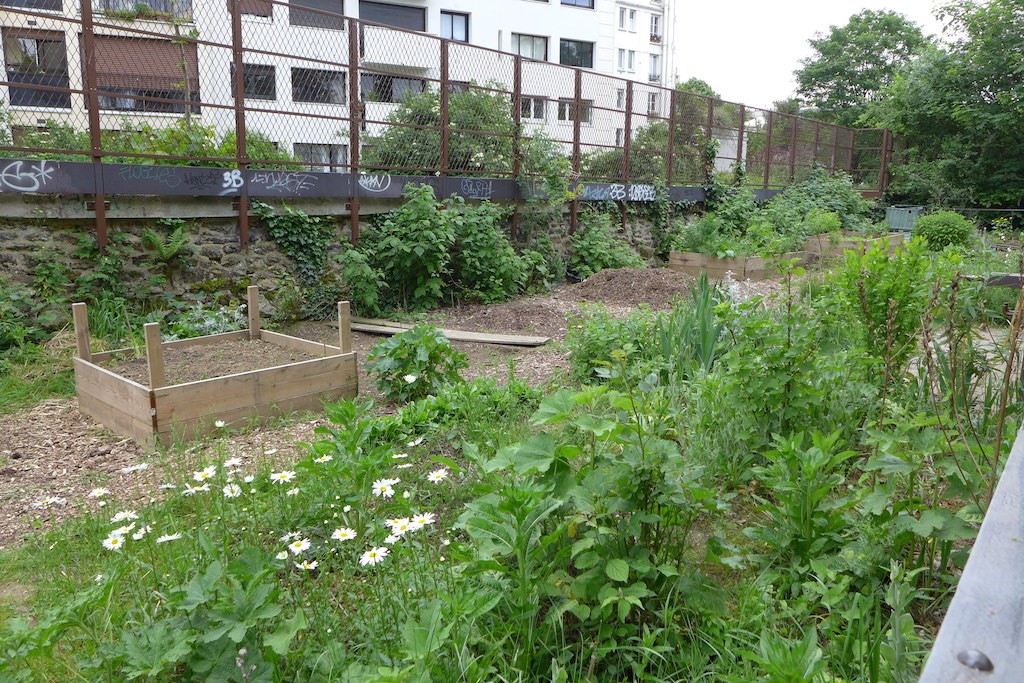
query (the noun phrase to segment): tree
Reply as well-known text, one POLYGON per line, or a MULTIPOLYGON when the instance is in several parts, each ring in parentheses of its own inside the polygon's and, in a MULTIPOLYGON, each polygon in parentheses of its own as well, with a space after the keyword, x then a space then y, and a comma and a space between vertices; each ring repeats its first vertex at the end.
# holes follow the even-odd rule
POLYGON ((944 8, 941 13, 956 39, 946 50, 930 49, 900 76, 887 91, 885 99, 874 107, 872 114, 878 121, 910 139, 909 162, 895 168, 893 191, 904 198, 919 202, 1014 207, 1024 206, 1024 81, 1024 10, 1018 0, 993 0, 983 3, 972 0, 960 0, 944 8))
POLYGON ((815 52, 812 57, 802 60, 803 67, 796 71, 799 95, 817 110, 821 118, 843 125, 854 125, 872 102, 877 101, 882 91, 892 83, 897 73, 929 44, 917 25, 896 12, 865 10, 855 15, 842 27, 832 26, 827 36, 820 35, 808 41, 815 52))

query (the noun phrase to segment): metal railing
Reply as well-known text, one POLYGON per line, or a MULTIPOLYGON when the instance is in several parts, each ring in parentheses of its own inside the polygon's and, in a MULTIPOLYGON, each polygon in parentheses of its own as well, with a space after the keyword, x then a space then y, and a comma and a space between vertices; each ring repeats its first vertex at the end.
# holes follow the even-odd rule
MULTIPOLYGON (((814 164, 851 173, 866 195, 884 192, 892 140, 886 130, 857 130, 557 64, 387 26, 280 0, 238 0, 194 6, 187 0, 100 0, 75 7, 67 0, 62 15, 38 0, 6 0, 0 13, 6 68, 0 91, 4 106, 0 154, 9 158, 125 163, 223 166, 244 172, 259 168, 518 179, 542 171, 528 161, 543 140, 571 160, 573 176, 593 182, 682 186, 704 185, 709 173, 742 168, 749 186, 778 189, 804 176, 814 164), (711 168, 704 154, 712 143, 718 148, 711 168)), ((103 232, 105 187, 97 181, 97 232, 103 232)), ((239 187, 241 233, 247 241, 246 187, 239 187)))

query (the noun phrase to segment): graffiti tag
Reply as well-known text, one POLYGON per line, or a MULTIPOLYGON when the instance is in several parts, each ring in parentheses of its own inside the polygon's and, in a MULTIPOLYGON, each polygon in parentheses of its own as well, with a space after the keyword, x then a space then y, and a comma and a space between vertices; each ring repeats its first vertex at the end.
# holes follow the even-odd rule
POLYGON ((656 200, 656 188, 652 185, 634 184, 629 187, 629 201, 635 201, 648 202, 656 200))
POLYGON ((254 172, 250 183, 262 186, 268 191, 284 194, 291 193, 299 193, 314 188, 317 181, 316 176, 306 173, 281 171, 254 172))
POLYGON ((9 163, 0 173, 0 185, 8 189, 20 192, 35 192, 42 188, 53 176, 55 168, 47 165, 46 161, 36 162, 33 166, 21 161, 9 163))
POLYGON ((181 185, 182 179, 175 168, 154 166, 150 165, 131 165, 120 168, 119 174, 124 181, 142 181, 155 182, 163 185, 171 189, 173 189, 181 185))
POLYGON ((382 193, 389 189, 391 185, 391 176, 388 174, 360 174, 358 178, 358 182, 361 188, 369 192, 376 193, 382 193))
POLYGON ((461 184, 461 193, 464 197, 474 199, 490 199, 493 194, 493 184, 491 180, 462 179, 461 184))

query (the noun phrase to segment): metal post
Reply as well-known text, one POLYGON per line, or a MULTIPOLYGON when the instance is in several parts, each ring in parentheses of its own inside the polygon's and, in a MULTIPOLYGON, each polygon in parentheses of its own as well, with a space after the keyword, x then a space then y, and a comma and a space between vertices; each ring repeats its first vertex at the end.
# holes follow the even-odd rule
POLYGON ((846 129, 851 132, 849 152, 848 154, 847 167, 846 171, 852 175, 854 170, 854 165, 857 129, 846 129))
MULTIPOLYGON (((575 75, 574 110, 573 114, 574 124, 573 139, 572 166, 573 172, 578 176, 580 172, 581 150, 582 76, 582 69, 576 68, 575 75)), ((578 227, 578 219, 579 199, 573 199, 570 209, 570 234, 574 234, 578 227)))
MULTIPOLYGON (((513 88, 512 111, 514 123, 512 173, 513 179, 519 181, 522 170, 521 158, 522 154, 522 61, 521 55, 515 55, 513 59, 514 70, 513 75, 513 88)), ((517 240, 521 200, 521 197, 517 197, 514 203, 514 209, 511 223, 510 236, 512 240, 517 240)))
POLYGON ((669 117, 668 148, 666 158, 666 185, 671 186, 673 179, 675 144, 675 135, 677 123, 677 103, 676 98, 680 93, 674 89, 669 91, 670 112, 669 117))
POLYGON ((813 146, 813 163, 817 164, 818 160, 819 146, 821 125, 821 121, 815 121, 815 130, 813 146))
POLYGON ((632 133, 632 125, 634 94, 634 81, 628 81, 626 86, 625 105, 624 138, 623 136, 623 163, 621 179, 625 183, 629 182, 631 174, 631 155, 632 147, 631 143, 632 133))
POLYGON ((840 128, 833 125, 831 127, 833 135, 833 148, 830 161, 830 171, 835 172, 838 162, 838 158, 840 134, 840 128))
POLYGON ((888 183, 888 177, 889 159, 891 151, 892 142, 891 131, 887 128, 883 129, 882 152, 880 163, 879 174, 878 188, 880 195, 886 191, 888 183))
POLYGON ((745 128, 745 115, 746 117, 745 105, 739 104, 739 111, 738 134, 737 147, 737 159, 736 161, 740 168, 746 168, 743 160, 745 128))
MULTIPOLYGON (((348 19, 348 37, 349 41, 348 50, 349 80, 348 98, 349 102, 349 170, 351 174, 358 175, 360 166, 360 129, 363 111, 360 99, 359 54, 358 25, 355 19, 348 19)), ((356 182, 352 187, 350 206, 350 237, 353 245, 357 245, 359 240, 359 211, 360 207, 359 186, 356 182)))
POLYGON ((243 180, 239 188, 238 203, 238 217, 240 248, 244 250, 248 249, 249 239, 249 209, 247 188, 244 182, 245 173, 248 167, 247 158, 245 111, 244 106, 245 89, 244 76, 244 54, 241 15, 241 0, 230 0, 229 5, 231 13, 232 37, 232 58, 234 66, 233 81, 233 93, 235 117, 236 153, 236 166, 243 180))
POLYGON ((98 89, 95 52, 92 6, 90 2, 81 2, 82 33, 81 37, 84 74, 84 82, 90 139, 91 158, 94 165, 96 192, 94 196, 94 207, 96 222, 96 241, 102 254, 108 243, 108 228, 106 214, 106 204, 101 165, 103 156, 98 97, 98 89))
POLYGON ((789 179, 791 183, 795 177, 795 168, 797 152, 798 120, 797 116, 792 116, 793 121, 791 131, 791 141, 789 165, 789 179))
POLYGON ((772 150, 774 118, 774 111, 768 111, 766 140, 765 145, 765 160, 763 185, 766 190, 770 185, 770 170, 772 154, 772 150))
POLYGON ((440 42, 440 89, 439 102, 440 124, 440 175, 443 177, 448 175, 450 168, 449 159, 450 129, 450 116, 449 107, 450 103, 449 80, 449 48, 450 42, 443 38, 440 42))

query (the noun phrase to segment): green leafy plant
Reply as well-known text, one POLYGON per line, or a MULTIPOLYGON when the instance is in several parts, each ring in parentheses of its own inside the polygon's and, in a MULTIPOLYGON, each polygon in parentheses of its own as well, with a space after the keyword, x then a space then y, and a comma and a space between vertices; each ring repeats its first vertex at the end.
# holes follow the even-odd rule
POLYGON ((646 263, 629 244, 614 235, 608 215, 601 213, 586 213, 581 218, 581 227, 571 238, 573 250, 568 259, 568 267, 582 279, 586 278, 606 268, 646 268, 646 263))
POLYGON ((270 235, 278 245, 283 253, 292 259, 296 266, 296 275, 302 285, 309 286, 317 284, 323 274, 328 258, 329 250, 335 239, 335 228, 326 217, 311 217, 304 212, 284 205, 280 213, 265 203, 253 201, 252 210, 265 221, 270 235))
POLYGON ((462 381, 458 371, 467 367, 466 356, 452 348, 446 337, 434 326, 421 324, 408 331, 393 336, 375 345, 367 355, 367 370, 375 376, 375 384, 389 400, 408 401, 422 398, 438 391, 446 384, 462 381))
POLYGON ((915 237, 921 237, 931 251, 940 251, 948 247, 953 247, 963 249, 969 247, 976 238, 977 232, 975 225, 961 214, 951 211, 942 211, 920 217, 915 221, 913 233, 915 237))
POLYGON ((146 229, 141 238, 142 245, 151 251, 154 266, 162 276, 166 278, 170 288, 174 287, 173 272, 182 266, 185 260, 192 252, 189 242, 190 237, 186 230, 185 222, 180 219, 162 219, 158 222, 170 230, 166 234, 162 234, 150 228, 146 229))
POLYGON ((526 261, 517 254, 500 226, 507 213, 502 207, 487 201, 474 205, 465 204, 461 198, 453 197, 449 202, 449 207, 457 211, 453 218, 455 237, 451 265, 453 283, 471 299, 476 299, 484 303, 493 303, 506 300, 521 290, 528 276, 526 261))
POLYGON ((338 276, 345 289, 345 295, 351 303, 354 311, 362 315, 375 316, 382 312, 382 305, 387 284, 381 271, 374 267, 366 254, 356 248, 349 248, 336 253, 333 258, 339 269, 338 276))

